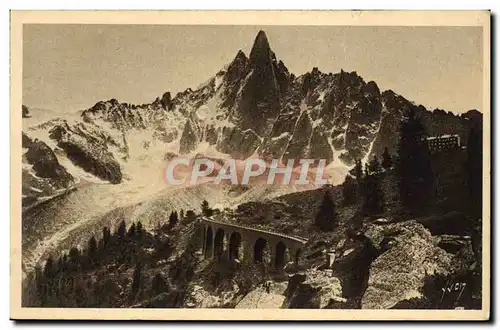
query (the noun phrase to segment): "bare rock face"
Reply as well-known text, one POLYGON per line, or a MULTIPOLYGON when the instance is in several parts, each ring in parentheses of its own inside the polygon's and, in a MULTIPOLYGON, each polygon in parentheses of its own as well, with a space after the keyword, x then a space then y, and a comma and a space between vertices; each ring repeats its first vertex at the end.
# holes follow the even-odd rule
POLYGON ((266 138, 261 153, 267 157, 282 157, 286 159, 301 157, 324 159, 329 163, 336 158, 340 158, 347 164, 351 164, 354 159, 364 157, 370 150, 371 144, 377 133, 380 120, 381 108, 381 102, 380 91, 374 82, 365 83, 355 72, 349 73, 342 71, 337 75, 321 73, 317 67, 313 70, 296 79, 291 79, 287 90, 281 94, 281 110, 278 118, 275 122, 270 136, 266 138))
POLYGON ((139 111, 137 106, 119 102, 115 98, 107 101, 101 101, 97 103, 89 109, 83 111, 82 116, 83 120, 89 122, 93 122, 98 119, 111 123, 112 127, 119 129, 141 128, 145 128, 145 119, 142 113, 139 111))
POLYGON ((261 140, 259 136, 251 130, 247 130, 243 131, 239 128, 235 127, 230 128, 225 126, 222 131, 222 138, 218 142, 218 150, 224 153, 230 154, 233 158, 240 159, 244 159, 252 155, 257 148, 260 144, 261 140))
POLYGON ((308 158, 308 153, 309 149, 310 139, 313 129, 310 117, 305 111, 298 119, 296 128, 294 132, 286 150, 283 156, 284 159, 308 158))
POLYGON ((23 206, 30 204, 36 201, 38 197, 48 196, 53 194, 59 190, 70 187, 74 182, 74 178, 59 162, 53 150, 48 145, 41 141, 33 140, 24 133, 22 135, 22 146, 26 150, 23 155, 22 183, 23 201, 23 206))
POLYGON ((70 126, 66 123, 55 126, 50 132, 50 137, 57 141, 57 145, 64 151, 72 162, 86 171, 93 174, 99 178, 106 180, 112 183, 120 183, 122 179, 122 175, 119 163, 115 159, 113 155, 108 149, 108 144, 112 144, 117 145, 117 142, 108 137, 102 140, 95 136, 90 134, 90 132, 84 129, 85 125, 70 126))
MULTIPOLYGON (((280 109, 280 88, 274 69, 281 70, 275 63, 276 59, 270 48, 267 37, 263 31, 260 31, 255 40, 249 57, 250 63, 250 72, 246 78, 246 82, 241 91, 241 97, 233 115, 234 120, 239 123, 242 129, 250 129, 260 136, 266 136, 271 128, 272 124, 278 116, 280 109)), ((286 74, 283 72, 279 72, 280 77, 286 85, 286 74)))
MULTIPOLYGON (((66 188, 69 184, 73 182, 73 178, 58 161, 56 156, 50 147, 41 141, 33 141, 29 143, 28 149, 24 156, 29 164, 33 165, 33 169, 38 176, 42 178, 52 178, 55 185, 61 188, 66 188)), ((24 137, 27 136, 23 134, 24 137)))
POLYGON ((179 150, 180 154, 186 154, 194 150, 198 144, 200 139, 199 136, 199 130, 198 126, 194 120, 191 119, 187 120, 181 137, 180 144, 180 148, 179 150))
POLYGON ((230 64, 225 72, 222 72, 223 78, 223 85, 221 89, 221 103, 220 105, 222 109, 233 109, 236 103, 239 98, 239 91, 245 83, 245 78, 249 71, 249 60, 246 56, 243 51, 240 50, 236 56, 230 64))
POLYGON ((386 309, 394 307, 400 302, 414 298, 421 298, 426 277, 430 275, 448 274, 452 268, 452 262, 453 256, 437 246, 438 240, 431 235, 429 231, 415 221, 408 221, 399 223, 382 226, 370 225, 365 234, 370 240, 384 252, 371 264, 368 286, 362 298, 362 309, 386 309))

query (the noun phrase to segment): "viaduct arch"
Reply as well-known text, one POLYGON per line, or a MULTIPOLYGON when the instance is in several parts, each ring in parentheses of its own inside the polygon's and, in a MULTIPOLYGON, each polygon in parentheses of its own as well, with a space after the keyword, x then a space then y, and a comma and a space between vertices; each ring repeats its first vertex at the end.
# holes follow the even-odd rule
POLYGON ((204 249, 203 254, 206 259, 214 258, 218 259, 224 254, 231 260, 237 259, 243 261, 249 261, 253 263, 266 263, 275 268, 281 268, 289 262, 297 263, 299 258, 302 246, 308 241, 304 238, 292 236, 269 230, 265 230, 241 225, 222 222, 206 218, 202 218, 200 222, 203 229, 203 245, 204 249))

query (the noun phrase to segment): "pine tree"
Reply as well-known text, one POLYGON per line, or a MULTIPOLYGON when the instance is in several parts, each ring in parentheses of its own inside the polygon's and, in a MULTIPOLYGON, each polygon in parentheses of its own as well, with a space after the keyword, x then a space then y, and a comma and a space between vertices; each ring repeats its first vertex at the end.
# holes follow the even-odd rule
POLYGON ((402 121, 401 128, 400 141, 398 151, 399 160, 398 164, 399 186, 401 200, 405 206, 413 208, 420 207, 427 201, 432 200, 431 191, 433 184, 433 177, 430 160, 430 156, 424 127, 420 119, 417 115, 415 109, 411 108, 407 120, 402 121))
POLYGON ((169 225, 171 228, 175 227, 178 222, 178 216, 176 211, 172 211, 169 217, 169 225))
POLYGON ((140 239, 142 239, 144 232, 144 230, 143 225, 141 221, 139 221, 137 222, 136 231, 136 236, 140 239))
POLYGON ((388 149, 387 145, 384 149, 384 151, 382 157, 382 166, 385 170, 389 170, 392 166, 392 158, 388 150, 388 149))
POLYGON ((315 219, 315 225, 324 231, 330 231, 335 228, 337 219, 337 215, 335 209, 335 204, 330 195, 328 191, 326 191, 321 205, 315 219))
POLYGON ((41 268, 40 265, 36 265, 34 270, 35 276, 36 293, 40 301, 40 305, 43 307, 45 304, 46 298, 45 288, 46 290, 45 283, 45 279, 41 268))
POLYGON ((52 279, 55 274, 55 269, 53 260, 51 256, 49 256, 45 264, 43 273, 44 277, 48 279, 52 279))
POLYGON ((92 236, 89 241, 88 244, 88 252, 87 250, 88 256, 88 260, 90 265, 92 266, 97 264, 98 263, 98 259, 97 242, 95 237, 93 236, 92 236))
POLYGON ((124 238, 126 233, 126 225, 124 220, 122 220, 116 232, 116 236, 119 238, 124 238))
POLYGON ((192 210, 188 210, 186 213, 186 219, 190 222, 194 221, 195 219, 196 221, 196 213, 192 210))
POLYGON ((384 208, 384 199, 383 192, 380 185, 380 179, 379 175, 375 174, 370 174, 365 177, 364 188, 364 196, 363 201, 362 210, 364 214, 369 215, 378 214, 382 212, 384 208))
POLYGON ((72 247, 69 252, 69 257, 68 255, 69 261, 70 266, 71 264, 71 268, 72 270, 76 270, 79 268, 80 264, 80 252, 78 248, 76 247, 72 247))
POLYGON ((368 170, 369 174, 376 174, 380 173, 380 164, 377 156, 375 154, 368 164, 368 170))
POLYGON ((354 174, 356 178, 357 189, 356 187, 357 198, 358 197, 360 197, 362 195, 363 191, 363 179, 364 181, 363 174, 363 168, 362 163, 360 159, 356 159, 355 161, 354 174))
POLYGON ((179 217, 180 215, 180 217, 181 222, 184 218, 184 211, 182 208, 180 211, 179 217))
POLYGON ((357 180, 361 180, 363 175, 363 171, 362 164, 361 160, 357 159, 355 161, 355 166, 348 172, 357 180))
POLYGON ((132 224, 129 229, 127 235, 127 236, 131 238, 135 237, 136 233, 136 227, 135 223, 132 223, 132 224))
POLYGON ((102 231, 103 239, 103 244, 105 248, 108 246, 110 241, 111 235, 110 229, 108 227, 104 227, 102 231))
POLYGON ((136 264, 133 275, 133 281, 131 286, 132 292, 134 295, 139 291, 141 284, 142 276, 141 271, 142 273, 142 267, 140 262, 139 260, 136 264))
POLYGON ((59 257, 57 265, 57 271, 58 273, 62 273, 64 272, 66 267, 64 257, 64 253, 59 257))
POLYGON ((152 290, 155 295, 165 292, 168 290, 168 285, 166 281, 161 274, 156 274, 152 282, 152 290))
POLYGON ((355 179, 354 179, 349 175, 347 175, 343 184, 342 183, 343 200, 343 204, 346 205, 351 205, 355 203, 357 198, 357 183, 355 179))
POLYGON ((203 201, 201 205, 203 215, 207 217, 211 217, 213 214, 213 209, 210 208, 208 201, 204 200, 203 201))

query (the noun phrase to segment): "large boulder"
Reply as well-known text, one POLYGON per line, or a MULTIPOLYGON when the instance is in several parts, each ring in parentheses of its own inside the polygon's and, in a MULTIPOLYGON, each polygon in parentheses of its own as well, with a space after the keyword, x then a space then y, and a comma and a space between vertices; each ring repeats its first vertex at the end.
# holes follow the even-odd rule
POLYGON ((348 231, 346 235, 345 239, 340 241, 335 251, 335 260, 332 267, 342 284, 342 296, 358 303, 357 309, 359 307, 359 302, 367 286, 371 263, 378 256, 378 251, 374 246, 370 239, 360 232, 352 232, 348 231))
POLYGON ((445 275, 449 274, 452 268, 453 255, 438 247, 439 239, 433 237, 429 231, 416 221, 407 221, 405 222, 389 224, 384 226, 376 225, 369 225, 365 233, 379 249, 382 253, 371 265, 367 288, 362 298, 361 305, 362 309, 385 309, 392 308, 400 302, 414 298, 421 298, 427 276, 445 275))
POLYGON ((307 308, 311 309, 326 308, 330 306, 334 302, 344 302, 347 300, 342 297, 342 288, 340 280, 332 275, 332 270, 321 270, 309 269, 304 272, 293 275, 289 277, 288 286, 285 292, 286 299, 283 303, 283 308, 307 308))

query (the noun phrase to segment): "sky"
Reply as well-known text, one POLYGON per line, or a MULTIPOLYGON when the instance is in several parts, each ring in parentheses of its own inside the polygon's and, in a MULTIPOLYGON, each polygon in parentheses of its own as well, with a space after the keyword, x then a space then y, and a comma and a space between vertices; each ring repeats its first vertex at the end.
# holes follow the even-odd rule
POLYGON ((408 99, 431 109, 438 108, 459 113, 474 109, 482 110, 482 31, 480 27, 365 27, 343 26, 190 26, 168 25, 91 25, 32 24, 23 26, 23 104, 33 108, 48 109, 59 112, 73 112, 88 108, 99 101, 115 98, 122 102, 141 104, 151 102, 167 90, 174 94, 189 88, 194 89, 214 75, 234 58, 240 49, 248 55, 259 29, 265 31, 271 47, 278 59, 282 60, 291 72, 298 76, 318 67, 321 72, 355 71, 367 81, 374 80, 382 91, 390 89, 408 99))

